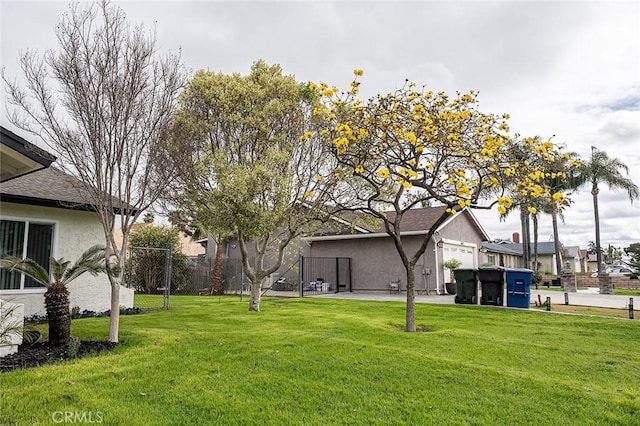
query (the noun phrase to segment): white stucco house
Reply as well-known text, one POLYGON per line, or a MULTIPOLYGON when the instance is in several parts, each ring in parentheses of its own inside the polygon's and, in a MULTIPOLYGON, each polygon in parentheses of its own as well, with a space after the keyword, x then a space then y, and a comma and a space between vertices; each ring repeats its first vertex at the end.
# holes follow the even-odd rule
MULTIPOLYGON (((34 164, 23 173, 19 172, 20 166, 15 160, 36 152, 43 158, 42 151, 14 133, 2 127, 2 162, 3 174, 0 186, 0 255, 11 255, 32 258, 48 269, 49 257, 60 258, 74 262, 87 248, 97 244, 104 244, 104 234, 96 212, 80 181, 50 165, 51 161, 34 164), (12 169, 17 171, 5 176, 5 158, 16 163, 12 169), (4 157, 6 152, 17 151, 16 155, 4 157)), ((10 302, 24 304, 24 315, 45 314, 44 297, 45 288, 20 274, 0 270, 0 299, 10 302)), ((110 284, 105 274, 97 277, 85 274, 69 284, 70 296, 70 306, 101 312, 110 309, 110 284)), ((120 287, 120 306, 133 307, 133 290, 120 287)))

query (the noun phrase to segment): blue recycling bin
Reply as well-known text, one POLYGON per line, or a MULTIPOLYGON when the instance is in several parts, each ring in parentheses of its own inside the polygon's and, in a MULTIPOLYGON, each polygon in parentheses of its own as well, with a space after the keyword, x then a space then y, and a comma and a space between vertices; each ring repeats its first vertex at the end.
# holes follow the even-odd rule
POLYGON ((526 308, 530 308, 530 300, 533 271, 529 269, 505 269, 507 292, 507 307, 526 308))

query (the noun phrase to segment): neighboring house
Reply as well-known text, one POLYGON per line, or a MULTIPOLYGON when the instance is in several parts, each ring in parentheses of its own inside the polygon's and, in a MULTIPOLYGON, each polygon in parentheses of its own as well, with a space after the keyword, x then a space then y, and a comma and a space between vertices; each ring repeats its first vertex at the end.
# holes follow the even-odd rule
MULTIPOLYGON (((327 226, 313 236, 294 240, 285 253, 285 259, 281 268, 271 278, 272 283, 283 274, 302 273, 305 289, 320 276, 326 281, 329 277, 344 274, 340 279, 349 285, 339 284, 338 291, 388 291, 390 282, 400 280, 400 290, 406 290, 406 272, 391 237, 385 232, 382 224, 376 226, 360 220, 348 220, 349 215, 342 214, 339 218, 333 217, 327 226), (298 262, 301 255, 308 261, 301 267, 298 262), (306 269, 303 274, 299 269, 306 269)), ((443 263, 456 257, 462 264, 461 268, 477 268, 479 264, 478 252, 482 241, 489 239, 486 233, 470 210, 466 209, 448 218, 439 228, 415 268, 415 290, 444 292, 444 284, 450 275, 443 269, 443 263)), ((410 209, 402 216, 402 238, 407 252, 415 252, 432 226, 444 211, 444 207, 410 209)), ((231 238, 223 246, 223 256, 232 260, 241 258, 237 240, 231 238)), ((255 251, 250 243, 247 247, 250 259, 255 251)), ((334 292, 336 283, 329 283, 334 292)), ((270 264, 268 257, 264 264, 270 264)), ((208 251, 207 256, 214 254, 208 251)), ((224 277, 228 280, 235 277, 224 277)), ((389 217, 396 213, 390 212, 389 217)))
MULTIPOLYGON (((350 227, 350 232, 327 232, 306 239, 309 245, 305 255, 322 258, 326 257, 351 258, 351 290, 388 290, 390 282, 400 280, 400 289, 406 290, 406 272, 391 237, 385 232, 383 226, 375 228, 360 225, 350 227)), ((461 212, 448 218, 438 229, 415 267, 415 289, 419 291, 429 290, 444 293, 444 283, 449 280, 442 263, 454 258, 461 262, 461 268, 477 268, 479 264, 479 249, 483 241, 488 240, 488 236, 470 210, 466 209, 461 212)), ((406 252, 413 253, 421 244, 429 230, 444 211, 444 206, 443 207, 418 208, 407 211, 404 215, 401 223, 402 237, 406 252)), ((389 212, 387 217, 392 218, 395 213, 389 212)))
POLYGON ((597 272, 598 270, 597 254, 588 254, 587 263, 587 272, 597 272))
MULTIPOLYGON (((48 269, 50 257, 61 258, 74 262, 87 248, 97 244, 104 244, 103 230, 97 214, 80 181, 53 167, 49 167, 3 182, 0 188, 0 255, 9 255, 32 258, 48 269)), ((44 295, 45 289, 22 275, 0 271, 0 297, 6 301, 24 304, 24 315, 45 314, 44 295)), ((86 274, 69 284, 71 308, 77 306, 82 310, 104 311, 110 309, 110 297, 111 287, 105 274, 96 277, 86 274)), ((120 305, 130 308, 133 304, 133 290, 120 287, 120 305)))
MULTIPOLYGON (((180 231, 179 233, 181 252, 194 262, 205 255, 206 251, 204 246, 190 237, 180 231)), ((114 238, 118 249, 121 249, 123 237, 121 228, 114 230, 114 238)), ((131 226, 131 232, 146 226, 155 226, 150 223, 136 223, 131 226)))
POLYGON ((499 242, 483 242, 480 252, 481 252, 481 266, 500 266, 508 268, 522 268, 522 255, 523 257, 522 247, 513 247, 511 243, 499 242))
POLYGON ((586 250, 582 250, 579 246, 565 246, 563 252, 563 269, 572 273, 583 273, 588 272, 587 259, 587 254, 586 250))
MULTIPOLYGON (((483 265, 490 265, 501 266, 509 268, 523 268, 523 244, 519 242, 500 241, 498 242, 484 242, 481 249, 483 265)), ((554 242, 539 242, 537 246, 538 264, 538 270, 543 273, 557 274, 555 258, 555 246, 554 242)), ((530 247, 531 260, 534 261, 534 244, 531 242, 530 247)))

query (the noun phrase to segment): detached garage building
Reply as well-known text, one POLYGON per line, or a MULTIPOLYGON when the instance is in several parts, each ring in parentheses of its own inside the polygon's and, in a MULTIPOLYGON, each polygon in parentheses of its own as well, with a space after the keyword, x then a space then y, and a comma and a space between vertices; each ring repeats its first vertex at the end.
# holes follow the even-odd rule
MULTIPOLYGON (((386 234, 382 225, 377 229, 370 229, 360 226, 343 227, 341 231, 328 232, 308 238, 309 247, 305 254, 315 258, 351 258, 351 288, 338 291, 357 291, 388 290, 390 282, 400 280, 400 290, 406 290, 406 273, 391 237, 386 234)), ((488 236, 470 210, 466 209, 451 217, 440 226, 415 268, 416 291, 444 293, 444 284, 450 275, 443 269, 443 263, 454 258, 461 262, 461 268, 477 268, 479 264, 479 250, 483 241, 489 240, 488 236)), ((404 214, 401 224, 403 243, 408 254, 413 254, 422 243, 430 228, 444 212, 444 207, 411 209, 404 214)), ((387 217, 392 218, 395 213, 391 212, 387 217)))

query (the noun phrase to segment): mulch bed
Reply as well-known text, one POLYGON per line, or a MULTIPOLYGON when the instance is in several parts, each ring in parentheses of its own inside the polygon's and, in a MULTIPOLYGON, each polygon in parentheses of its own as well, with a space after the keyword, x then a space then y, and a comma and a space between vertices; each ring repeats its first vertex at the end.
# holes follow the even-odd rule
POLYGON ((102 341, 81 341, 71 344, 75 346, 69 355, 69 346, 56 347, 51 345, 47 342, 27 344, 20 346, 18 352, 0 358, 0 373, 10 371, 21 368, 31 368, 53 363, 69 359, 78 358, 90 354, 113 350, 118 343, 102 341))

